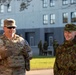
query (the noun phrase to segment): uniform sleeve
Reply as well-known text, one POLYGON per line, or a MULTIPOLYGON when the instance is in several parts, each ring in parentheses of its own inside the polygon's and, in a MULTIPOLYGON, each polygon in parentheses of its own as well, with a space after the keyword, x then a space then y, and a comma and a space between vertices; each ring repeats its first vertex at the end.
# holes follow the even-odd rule
POLYGON ((31 59, 32 59, 32 54, 33 56, 32 50, 27 41, 22 38, 21 37, 21 42, 23 45, 24 46, 23 51, 23 55, 26 56, 26 52, 27 52, 28 58, 31 59))
POLYGON ((28 53, 29 57, 29 59, 32 59, 32 50, 27 41, 25 39, 25 46, 24 44, 25 48, 25 49, 28 53))
POLYGON ((22 41, 23 47, 24 45, 23 51, 23 53, 22 51, 25 61, 25 69, 28 71, 30 71, 30 61, 32 58, 32 52, 31 48, 26 40, 23 39, 22 41))
POLYGON ((53 73, 54 71, 54 75, 58 75, 58 68, 57 63, 55 58, 54 68, 53 73))
POLYGON ((58 47, 56 50, 56 56, 54 64, 54 68, 53 69, 54 75, 59 75, 58 72, 59 74, 58 70, 59 71, 57 62, 58 58, 57 60, 58 54, 58 47))
POLYGON ((69 64, 71 63, 70 67, 68 68, 71 70, 76 71, 76 45, 74 45, 71 50, 72 50, 70 56, 71 54, 71 58, 69 64))

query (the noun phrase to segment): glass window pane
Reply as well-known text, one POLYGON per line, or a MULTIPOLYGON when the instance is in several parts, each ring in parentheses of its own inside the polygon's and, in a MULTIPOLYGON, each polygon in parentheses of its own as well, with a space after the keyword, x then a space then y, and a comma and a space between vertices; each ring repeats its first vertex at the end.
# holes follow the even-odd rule
POLYGON ((4 12, 4 5, 0 5, 0 12, 4 12))
POLYGON ((10 4, 7 8, 7 11, 10 12, 11 10, 11 6, 10 4))
POLYGON ((76 0, 70 0, 71 5, 72 4, 76 3, 76 0))
POLYGON ((50 17, 50 22, 51 24, 55 24, 55 14, 51 14, 50 17))
POLYGON ((68 0, 62 0, 62 4, 65 5, 69 4, 68 3, 68 0))
POLYGON ((44 24, 48 24, 48 15, 43 15, 43 22, 44 24))
POLYGON ((67 23, 68 21, 68 13, 63 13, 63 23, 67 23))
POLYGON ((50 4, 51 8, 53 6, 55 6, 55 0, 50 0, 50 4))
POLYGON ((2 28, 4 24, 3 23, 4 19, 0 19, 0 24, 2 28))
POLYGON ((34 46, 34 37, 32 35, 30 38, 30 46, 34 46))
POLYGON ((71 12, 71 22, 76 22, 76 12, 71 12))
POLYGON ((48 0, 43 0, 43 7, 47 7, 48 3, 48 0))

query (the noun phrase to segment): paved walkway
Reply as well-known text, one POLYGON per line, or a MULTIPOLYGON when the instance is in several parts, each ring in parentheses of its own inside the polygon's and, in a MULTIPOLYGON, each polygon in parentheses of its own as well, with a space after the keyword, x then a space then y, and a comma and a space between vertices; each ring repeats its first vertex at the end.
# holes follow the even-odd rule
POLYGON ((28 71, 27 70, 26 75, 53 75, 53 69, 47 69, 45 70, 34 70, 28 71))

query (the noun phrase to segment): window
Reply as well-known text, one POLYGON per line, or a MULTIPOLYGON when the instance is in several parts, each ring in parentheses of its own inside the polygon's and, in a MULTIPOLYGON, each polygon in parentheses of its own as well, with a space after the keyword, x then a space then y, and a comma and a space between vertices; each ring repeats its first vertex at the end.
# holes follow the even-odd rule
POLYGON ((68 3, 68 0, 62 0, 62 4, 65 5, 69 4, 68 3))
POLYGON ((63 23, 67 23, 68 21, 68 13, 63 13, 63 23))
POLYGON ((49 36, 49 46, 52 46, 53 44, 53 36, 49 36))
POLYGON ((30 46, 34 46, 34 37, 32 35, 30 38, 30 46))
POLYGON ((11 5, 9 3, 7 6, 7 11, 10 12, 11 10, 11 5))
POLYGON ((0 19, 0 24, 2 28, 4 24, 3 23, 4 19, 0 19))
POLYGON ((44 24, 48 24, 48 15, 43 15, 43 22, 44 24))
POLYGON ((55 0, 50 0, 50 5, 51 7, 55 6, 55 0))
POLYGON ((70 0, 71 5, 72 4, 76 3, 76 0, 70 0))
POLYGON ((71 12, 71 22, 76 22, 76 12, 71 12))
POLYGON ((43 0, 43 7, 47 7, 48 3, 48 0, 43 0))
POLYGON ((55 24, 55 14, 51 14, 50 17, 50 22, 51 24, 55 24))
POLYGON ((0 5, 0 12, 4 12, 4 5, 0 5))

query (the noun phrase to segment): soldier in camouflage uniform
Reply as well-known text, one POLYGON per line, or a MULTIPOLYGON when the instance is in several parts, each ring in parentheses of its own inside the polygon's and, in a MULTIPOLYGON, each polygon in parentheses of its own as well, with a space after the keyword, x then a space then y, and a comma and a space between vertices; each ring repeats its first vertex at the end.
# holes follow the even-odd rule
POLYGON ((30 60, 32 57, 32 52, 30 47, 27 42, 27 40, 26 42, 23 38, 16 34, 16 29, 15 20, 13 19, 6 19, 4 20, 4 24, 3 28, 4 32, 3 35, 0 36, 0 75, 25 75, 27 69, 29 72, 30 68, 30 60))
POLYGON ((64 33, 65 41, 62 45, 58 46, 57 50, 56 51, 56 57, 54 65, 54 75, 76 75, 76 42, 75 38, 76 34, 76 25, 74 24, 66 24, 64 29, 64 33))

